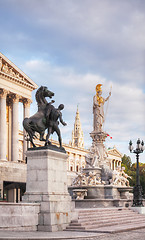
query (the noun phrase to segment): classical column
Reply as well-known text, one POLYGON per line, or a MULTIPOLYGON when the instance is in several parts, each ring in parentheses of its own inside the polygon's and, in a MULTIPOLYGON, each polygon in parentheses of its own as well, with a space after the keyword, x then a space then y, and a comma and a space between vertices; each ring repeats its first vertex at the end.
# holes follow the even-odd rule
POLYGON ((0 89, 0 160, 6 160, 7 148, 7 138, 6 121, 6 98, 8 93, 9 92, 4 89, 0 89))
POLYGON ((111 168, 113 171, 113 160, 111 158, 111 168))
POLYGON ((114 165, 114 171, 116 169, 115 164, 115 159, 113 163, 114 165))
POLYGON ((12 161, 18 161, 19 157, 19 125, 18 118, 19 114, 18 116, 19 110, 18 112, 19 108, 19 96, 16 94, 12 94, 12 161))
MULTIPOLYGON (((30 116, 30 105, 32 101, 29 99, 24 99, 23 102, 23 114, 24 120, 25 118, 30 116)), ((25 154, 27 150, 27 146, 29 146, 26 144, 30 144, 25 140, 26 132, 23 128, 23 159, 24 161, 26 157, 25 154)))
POLYGON ((77 158, 77 154, 74 154, 74 171, 76 171, 76 164, 77 158))

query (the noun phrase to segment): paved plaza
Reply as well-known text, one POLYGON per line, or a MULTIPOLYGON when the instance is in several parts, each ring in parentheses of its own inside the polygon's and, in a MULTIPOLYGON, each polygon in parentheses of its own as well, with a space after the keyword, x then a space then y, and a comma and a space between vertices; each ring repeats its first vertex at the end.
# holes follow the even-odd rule
POLYGON ((113 234, 99 233, 78 232, 65 231, 55 232, 22 232, 0 231, 0 240, 4 240, 5 239, 9 240, 13 239, 18 240, 29 240, 33 239, 37 240, 42 239, 54 240, 63 239, 68 239, 75 240, 73 239, 94 240, 96 239, 101 240, 145 240, 145 229, 138 229, 140 230, 136 230, 118 233, 113 234))

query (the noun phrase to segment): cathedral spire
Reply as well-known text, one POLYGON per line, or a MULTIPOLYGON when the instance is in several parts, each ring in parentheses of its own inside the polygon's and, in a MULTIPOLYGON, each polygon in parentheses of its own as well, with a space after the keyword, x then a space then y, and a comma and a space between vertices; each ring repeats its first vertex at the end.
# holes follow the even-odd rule
POLYGON ((74 130, 72 132, 72 145, 73 147, 77 147, 84 148, 84 139, 83 132, 81 126, 79 111, 78 106, 77 104, 76 118, 75 116, 74 130))

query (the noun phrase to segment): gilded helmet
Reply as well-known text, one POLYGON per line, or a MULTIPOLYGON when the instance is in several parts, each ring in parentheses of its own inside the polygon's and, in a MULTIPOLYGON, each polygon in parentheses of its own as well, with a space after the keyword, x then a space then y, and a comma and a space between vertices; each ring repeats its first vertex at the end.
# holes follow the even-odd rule
POLYGON ((102 91, 101 86, 103 85, 101 84, 97 84, 96 87, 96 92, 101 91, 102 91))

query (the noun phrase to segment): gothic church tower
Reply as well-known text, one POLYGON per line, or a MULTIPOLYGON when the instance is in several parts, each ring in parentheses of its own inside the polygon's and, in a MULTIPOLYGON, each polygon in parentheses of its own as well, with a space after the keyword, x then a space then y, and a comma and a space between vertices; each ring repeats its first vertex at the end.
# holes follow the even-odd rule
POLYGON ((80 117, 78 108, 77 106, 76 118, 75 116, 74 130, 72 132, 72 142, 71 144, 73 147, 84 148, 84 137, 83 132, 81 126, 80 117))

